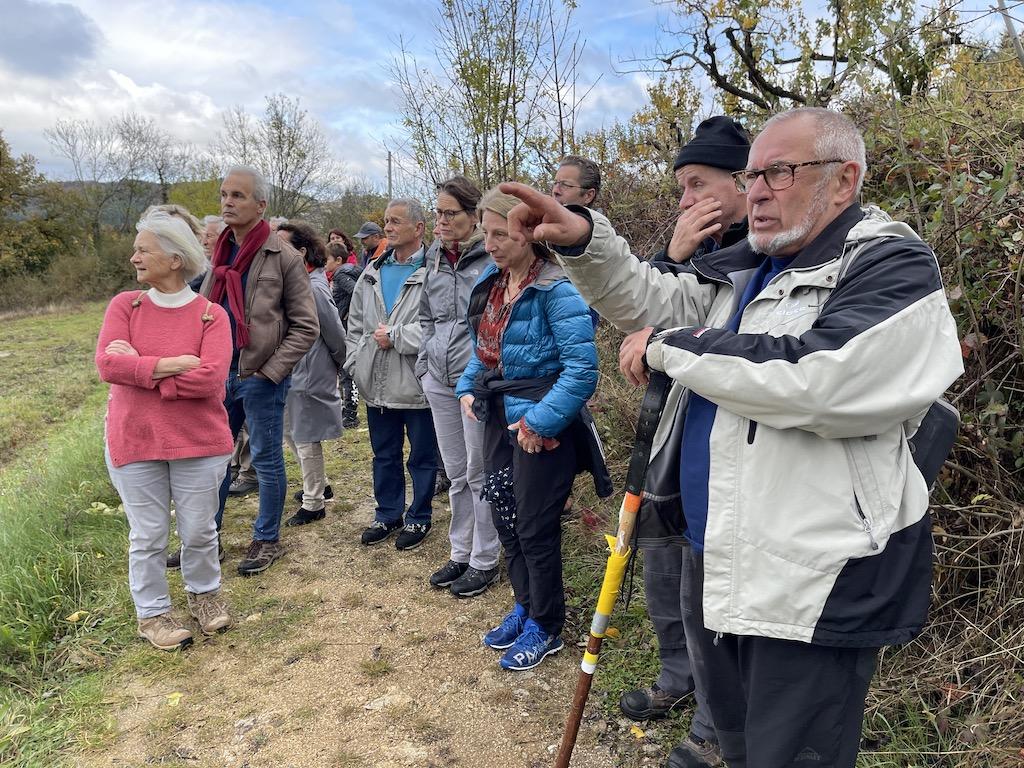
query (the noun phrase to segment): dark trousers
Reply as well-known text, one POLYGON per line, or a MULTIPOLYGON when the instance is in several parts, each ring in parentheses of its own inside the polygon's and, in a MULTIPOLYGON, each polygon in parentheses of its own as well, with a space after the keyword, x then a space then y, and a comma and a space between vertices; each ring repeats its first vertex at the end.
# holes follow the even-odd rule
POLYGON ((690 729, 691 735, 713 742, 717 740, 708 705, 706 670, 700 644, 689 638, 704 631, 702 623, 693 611, 693 592, 697 559, 689 542, 643 549, 645 594, 648 613, 658 637, 661 670, 656 682, 661 689, 680 697, 693 691, 695 704, 690 729))
MULTIPOLYGON (((878 648, 839 648, 764 637, 720 635, 706 629, 699 635, 709 682, 708 700, 724 759, 731 768, 854 768, 859 747, 865 700, 878 655, 878 648)), ((702 589, 694 589, 695 610, 700 610, 702 589)), ((696 572, 702 587, 702 557, 696 572)))
MULTIPOLYGON (((226 397, 224 403, 233 437, 237 438, 243 424, 247 426, 252 467, 255 471, 259 487, 259 509, 253 530, 253 539, 263 541, 277 541, 287 488, 287 480, 282 446, 284 404, 290 384, 290 377, 286 377, 280 384, 255 376, 240 379, 235 372, 231 372, 226 383, 226 397)), ((223 514, 231 481, 231 473, 228 467, 220 489, 219 505, 215 520, 218 531, 221 529, 223 514)))
POLYGON ((437 466, 436 439, 430 409, 401 409, 383 408, 367 404, 366 410, 370 441, 374 456, 372 465, 374 492, 376 503, 375 520, 389 525, 403 520, 407 524, 425 524, 431 522, 432 510, 431 504, 436 480, 437 466), (410 446, 409 456, 406 466, 412 481, 413 497, 411 505, 405 510, 405 480, 402 464, 403 446, 407 434, 410 446))
POLYGON ((516 601, 526 609, 528 615, 547 632, 557 635, 561 633, 565 619, 565 605, 562 570, 560 514, 571 492, 577 464, 576 454, 572 439, 563 439, 556 449, 533 454, 523 452, 516 443, 512 454, 513 482, 516 511, 513 521, 501 520, 492 508, 493 519, 503 548, 509 577, 516 601))

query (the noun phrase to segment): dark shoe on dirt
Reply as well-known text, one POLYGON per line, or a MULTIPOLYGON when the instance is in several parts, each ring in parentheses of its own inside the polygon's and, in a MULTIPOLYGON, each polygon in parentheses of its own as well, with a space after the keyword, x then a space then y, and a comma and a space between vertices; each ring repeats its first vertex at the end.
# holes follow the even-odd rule
POLYGON ((432 528, 430 523, 423 524, 406 524, 396 539, 395 546, 397 550, 402 551, 412 550, 419 546, 427 536, 432 528))
POLYGON ((463 575, 469 567, 468 563, 458 563, 450 559, 446 564, 436 571, 430 577, 430 584, 435 587, 441 588, 449 586, 463 575))
POLYGON ((393 523, 385 523, 375 520, 363 531, 361 538, 361 543, 366 546, 370 546, 379 544, 404 527, 401 521, 397 521, 393 523))
POLYGON ((451 488, 451 482, 443 470, 439 470, 437 476, 433 495, 436 497, 445 493, 451 488))
MULTIPOLYGON (((181 551, 179 549, 167 556, 166 567, 168 569, 175 570, 180 569, 181 565, 180 559, 181 557, 181 551)), ((225 558, 226 554, 218 534, 218 561, 223 562, 225 558)))
POLYGON ((691 691, 679 696, 660 689, 656 684, 648 688, 633 690, 622 694, 619 701, 621 711, 628 717, 636 721, 662 718, 667 716, 671 710, 684 701, 691 691))
POLYGON ((284 548, 276 541, 266 541, 252 540, 245 557, 238 565, 238 574, 245 576, 252 575, 267 570, 273 562, 281 558, 284 553, 284 548))
MULTIPOLYGON (((331 485, 327 484, 324 490, 324 500, 330 500, 334 498, 333 490, 331 485)), ((301 489, 293 495, 293 499, 297 502, 302 503, 303 499, 303 492, 301 489)))
POLYGON ((450 585, 450 592, 457 597, 464 598, 473 597, 481 594, 499 579, 499 571, 498 567, 482 570, 470 566, 465 573, 450 585))
POLYGON ((723 765, 723 759, 718 745, 691 735, 679 745, 672 750, 667 761, 665 768, 716 768, 723 765))
POLYGON ((231 496, 242 496, 247 495, 258 490, 258 481, 254 480, 236 478, 229 486, 228 494, 231 496))
POLYGON ((314 511, 300 507, 294 515, 285 520, 285 526, 300 526, 324 519, 326 515, 325 509, 314 511))

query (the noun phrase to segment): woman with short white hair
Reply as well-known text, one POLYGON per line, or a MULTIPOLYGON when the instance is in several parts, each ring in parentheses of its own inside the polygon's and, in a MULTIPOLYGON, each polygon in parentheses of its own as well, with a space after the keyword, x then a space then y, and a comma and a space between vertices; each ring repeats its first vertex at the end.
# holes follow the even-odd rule
POLYGON ((232 620, 220 593, 221 577, 215 516, 218 506, 218 493, 233 443, 224 406, 225 384, 232 354, 229 321, 224 309, 198 296, 186 283, 209 267, 198 240, 186 222, 164 211, 149 211, 136 225, 138 231, 131 260, 138 282, 149 285, 149 290, 122 292, 108 305, 94 358, 101 378, 111 384, 105 426, 105 454, 110 477, 122 500, 130 526, 129 581, 138 619, 138 634, 160 650, 174 650, 192 643, 192 632, 172 615, 165 566, 172 500, 181 543, 181 569, 190 612, 205 635, 227 628, 232 620))

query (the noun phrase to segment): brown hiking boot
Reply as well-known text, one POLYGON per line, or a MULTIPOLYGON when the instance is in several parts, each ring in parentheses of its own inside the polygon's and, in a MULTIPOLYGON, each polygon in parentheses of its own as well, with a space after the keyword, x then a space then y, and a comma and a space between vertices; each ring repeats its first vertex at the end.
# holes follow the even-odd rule
POLYGON ((690 691, 679 696, 663 690, 655 684, 650 687, 626 692, 620 698, 620 709, 628 717, 636 721, 664 718, 688 696, 690 691))
POLYGON ((187 600, 190 613, 197 620, 203 633, 207 635, 211 635, 228 628, 233 622, 229 609, 219 590, 214 590, 206 593, 196 593, 186 592, 187 600))
POLYGON ((193 641, 192 633, 169 613, 138 620, 138 635, 142 638, 147 640, 157 649, 167 651, 177 650, 190 645, 193 641))
POLYGON ((245 576, 252 575, 266 570, 270 565, 284 554, 284 548, 276 541, 266 541, 252 540, 245 556, 238 566, 238 574, 245 576))

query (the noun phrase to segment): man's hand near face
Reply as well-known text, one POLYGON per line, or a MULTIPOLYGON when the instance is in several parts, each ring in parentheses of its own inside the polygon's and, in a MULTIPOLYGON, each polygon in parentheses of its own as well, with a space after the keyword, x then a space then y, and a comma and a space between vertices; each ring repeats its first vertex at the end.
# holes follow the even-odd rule
POLYGON ((689 259, 697 248, 705 239, 714 235, 722 229, 720 219, 722 204, 713 198, 709 198, 696 203, 681 213, 676 223, 672 238, 667 249, 668 258, 677 263, 682 263, 689 259))

